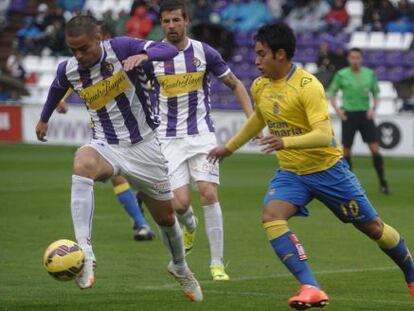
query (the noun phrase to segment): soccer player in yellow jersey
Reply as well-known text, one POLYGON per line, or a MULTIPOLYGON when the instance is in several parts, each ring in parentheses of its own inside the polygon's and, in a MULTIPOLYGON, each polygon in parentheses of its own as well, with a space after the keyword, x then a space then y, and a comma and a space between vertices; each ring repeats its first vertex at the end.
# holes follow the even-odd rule
POLYGON ((210 152, 209 159, 214 162, 230 155, 240 147, 261 132, 266 125, 269 129, 270 135, 258 140, 266 153, 276 152, 280 168, 270 183, 263 202, 263 225, 271 245, 282 262, 301 284, 300 292, 288 301, 290 306, 298 310, 325 306, 329 299, 326 293, 321 290, 308 265, 305 252, 298 239, 288 228, 288 220, 295 215, 308 216, 306 205, 315 198, 325 204, 341 221, 352 224, 359 230, 378 243, 379 246, 401 269, 414 299, 414 266, 412 258, 402 238, 396 230, 382 221, 366 196, 365 192, 345 161, 332 130, 328 112, 328 107, 323 87, 314 76, 292 64, 291 60, 295 50, 295 38, 291 29, 282 23, 262 26, 255 37, 256 64, 262 75, 254 81, 251 92, 255 105, 255 111, 241 130, 224 146, 217 147, 210 152))

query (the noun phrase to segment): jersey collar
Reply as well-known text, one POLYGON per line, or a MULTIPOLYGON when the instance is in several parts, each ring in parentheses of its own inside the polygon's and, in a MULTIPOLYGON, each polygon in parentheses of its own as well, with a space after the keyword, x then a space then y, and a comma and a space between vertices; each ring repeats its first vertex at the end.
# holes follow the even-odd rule
POLYGON ((292 77, 296 70, 297 66, 294 64, 292 64, 292 67, 287 75, 285 79, 286 79, 287 82, 291 77, 292 77))

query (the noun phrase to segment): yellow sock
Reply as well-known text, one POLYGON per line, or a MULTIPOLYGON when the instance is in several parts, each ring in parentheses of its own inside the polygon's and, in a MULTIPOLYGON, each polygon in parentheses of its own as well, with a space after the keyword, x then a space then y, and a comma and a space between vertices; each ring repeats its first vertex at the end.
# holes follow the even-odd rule
POLYGON ((382 236, 376 241, 379 246, 384 249, 391 249, 397 246, 400 240, 400 234, 392 227, 384 223, 384 227, 382 236))
POLYGON ((267 222, 263 224, 263 226, 266 232, 269 241, 273 240, 281 236, 287 232, 289 231, 288 225, 287 221, 283 220, 277 220, 275 221, 267 222))
POLYGON ((121 193, 129 189, 130 187, 129 183, 128 182, 124 182, 126 183, 123 183, 119 185, 113 187, 113 189, 116 195, 117 194, 121 193))

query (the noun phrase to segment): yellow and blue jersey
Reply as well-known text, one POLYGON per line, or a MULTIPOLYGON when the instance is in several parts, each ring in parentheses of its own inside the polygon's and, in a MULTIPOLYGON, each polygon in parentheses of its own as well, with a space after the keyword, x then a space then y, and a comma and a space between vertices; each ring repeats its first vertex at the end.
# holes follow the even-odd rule
MULTIPOLYGON (((260 120, 267 126, 271 134, 280 137, 290 137, 307 134, 312 130, 312 125, 318 122, 330 119, 328 111, 328 106, 323 87, 319 81, 313 75, 293 65, 289 73, 285 78, 277 80, 264 77, 260 77, 255 80, 251 88, 251 92, 255 105, 255 112, 260 120)), ((334 134, 330 146, 305 149, 282 149, 276 153, 279 163, 281 169, 290 171, 300 175, 309 174, 325 170, 333 166, 342 156, 342 151, 336 140, 334 134)))

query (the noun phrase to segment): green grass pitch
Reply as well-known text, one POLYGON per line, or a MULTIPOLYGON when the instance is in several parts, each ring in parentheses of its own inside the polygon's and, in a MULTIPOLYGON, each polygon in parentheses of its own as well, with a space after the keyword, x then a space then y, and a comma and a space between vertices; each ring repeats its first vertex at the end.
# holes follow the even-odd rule
MULTIPOLYGON (((298 290, 298 284, 279 261, 267 242, 261 223, 261 203, 268 181, 278 165, 273 156, 237 155, 222 162, 220 196, 223 209, 225 229, 225 260, 232 281, 220 283, 209 281, 209 249, 201 220, 195 247, 187 261, 201 282, 205 300, 201 303, 190 303, 166 270, 169 257, 159 238, 152 242, 135 242, 132 238, 132 224, 119 204, 109 184, 97 183, 95 189, 96 203, 93 242, 97 258, 96 285, 92 290, 81 291, 71 282, 58 282, 51 278, 42 268, 42 256, 47 244, 62 238, 74 239, 69 207, 72 158, 76 148, 65 147, 0 144, 0 311, 96 310, 133 311, 146 310, 290 310, 286 300, 298 290)), ((343 225, 321 204, 315 202, 310 205, 311 217, 293 219, 290 225, 304 245, 311 265, 320 283, 332 299, 326 310, 341 311, 389 310, 396 311, 414 310, 414 306, 401 273, 377 246, 349 225, 343 225)), ((378 193, 376 176, 369 158, 354 158, 355 171, 366 188, 370 199, 384 220, 399 229, 410 247, 414 248, 413 159, 386 158, 386 171, 392 193, 389 197, 378 193)), ((197 215, 202 221, 202 212, 196 195, 193 204, 197 215)))

